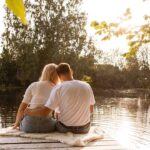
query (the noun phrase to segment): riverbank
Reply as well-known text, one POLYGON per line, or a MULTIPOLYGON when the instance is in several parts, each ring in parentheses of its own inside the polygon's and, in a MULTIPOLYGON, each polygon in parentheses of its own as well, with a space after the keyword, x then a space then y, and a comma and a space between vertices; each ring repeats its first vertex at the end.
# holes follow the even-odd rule
MULTIPOLYGON (((150 89, 139 89, 141 88, 135 89, 104 89, 93 87, 94 94, 98 96, 105 97, 118 97, 125 98, 123 97, 134 98, 140 97, 143 98, 150 98, 150 89)), ((23 87, 14 87, 10 86, 8 87, 0 86, 0 94, 4 94, 13 93, 24 92, 25 90, 25 88, 23 87)))
POLYGON ((122 90, 118 89, 107 89, 93 88, 94 94, 98 96, 107 97, 118 97, 125 98, 123 97, 134 98, 140 97, 143 98, 150 98, 150 89, 120 89, 122 90))

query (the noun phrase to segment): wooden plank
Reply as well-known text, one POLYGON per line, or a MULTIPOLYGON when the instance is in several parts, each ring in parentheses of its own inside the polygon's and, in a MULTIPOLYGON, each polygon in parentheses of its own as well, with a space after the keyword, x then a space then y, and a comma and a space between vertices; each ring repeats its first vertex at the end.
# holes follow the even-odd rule
MULTIPOLYGON (((44 141, 40 140, 30 141, 30 139, 25 140, 27 141, 22 141, 23 139, 20 140, 19 138, 20 141, 19 142, 15 141, 14 143, 13 140, 11 144, 11 142, 9 143, 1 143, 0 145, 8 145, 15 144, 13 145, 17 144, 15 145, 19 144, 17 145, 22 144, 37 144, 42 143, 40 144, 45 143, 55 143, 59 144, 61 142, 52 141, 42 140, 44 141)), ((103 140, 99 140, 95 141, 89 143, 88 145, 93 145, 91 146, 96 145, 109 144, 113 145, 111 144, 115 145, 113 144, 118 144, 116 141, 111 139, 112 140, 109 139, 105 140, 107 139, 103 140)))
MULTIPOLYGON (((83 147, 85 148, 81 147, 83 148, 79 147, 75 147, 61 148, 53 148, 45 147, 47 148, 43 147, 29 148, 23 147, 20 149, 25 150, 42 150, 40 149, 45 150, 126 150, 121 147, 117 146, 113 147, 115 146, 108 146, 110 145, 106 146, 94 147, 83 147)), ((21 148, 15 148, 11 147, 7 148, 9 147, 5 148, 0 148, 2 150, 18 150, 21 148)))
POLYGON ((58 141, 54 140, 46 140, 42 139, 44 140, 40 139, 36 139, 28 138, 14 137, 4 136, 0 136, 0 144, 12 144, 21 143, 19 144, 24 143, 47 143, 47 142, 51 143, 55 143, 58 141))
MULTIPOLYGON (((120 147, 105 146, 100 146, 102 147, 87 147, 81 148, 77 147, 67 148, 28 148, 30 149, 24 148, 20 148, 23 150, 42 150, 40 149, 45 150, 127 150, 120 147)), ((15 149, 13 148, 2 148, 4 149, 0 149, 1 150, 16 150, 16 147, 15 149)))
MULTIPOLYGON (((10 147, 14 149, 18 149, 27 148, 25 149, 34 148, 66 148, 71 146, 61 143, 28 143, 26 144, 2 144, 0 145, 2 149, 3 148, 10 148, 10 147)), ((118 147, 122 147, 120 146, 119 146, 117 142, 112 140, 113 141, 100 141, 92 142, 87 145, 87 147, 96 147, 107 146, 118 147)))
POLYGON ((71 150, 78 150, 82 149, 93 150, 101 150, 99 149, 106 150, 125 150, 125 149, 118 145, 109 145, 109 143, 106 145, 89 146, 85 147, 71 147, 67 145, 60 143, 42 143, 38 144, 14 144, 4 145, 0 145, 0 149, 8 149, 6 150, 12 149, 10 150, 15 149, 15 150, 20 149, 27 149, 25 150, 34 149, 40 149, 38 150, 43 149, 41 150, 46 149, 46 150, 50 149, 57 150, 55 149, 71 150))
MULTIPOLYGON (((58 141, 54 140, 46 140, 42 139, 44 140, 40 139, 34 139, 30 138, 16 137, 4 136, 0 136, 0 144, 14 144, 19 143, 21 144, 25 143, 23 144, 28 143, 58 143, 58 141)), ((114 140, 112 138, 107 135, 105 135, 103 140, 102 138, 101 141, 104 141, 102 140, 107 141, 114 140)))
POLYGON ((126 150, 121 146, 116 142, 116 141, 106 134, 105 133, 104 139, 96 141, 90 143, 85 147, 72 147, 68 145, 61 143, 58 142, 53 140, 53 141, 38 139, 25 138, 17 137, 1 136, 0 139, 0 150, 21 150, 19 149, 28 150, 48 150, 82 150, 80 149, 87 150, 126 150))

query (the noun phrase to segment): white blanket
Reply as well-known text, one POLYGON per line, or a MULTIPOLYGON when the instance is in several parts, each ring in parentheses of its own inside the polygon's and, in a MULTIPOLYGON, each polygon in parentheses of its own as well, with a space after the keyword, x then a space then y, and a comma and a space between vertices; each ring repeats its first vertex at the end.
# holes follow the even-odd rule
POLYGON ((89 142, 104 138, 104 132, 98 127, 91 127, 89 133, 85 134, 74 134, 69 132, 67 133, 60 133, 56 132, 43 134, 39 133, 25 133, 16 129, 12 129, 12 127, 8 127, 10 128, 6 128, 0 129, 0 136, 10 136, 21 137, 37 139, 38 139, 55 140, 60 142, 63 143, 67 144, 71 146, 86 146, 89 142))

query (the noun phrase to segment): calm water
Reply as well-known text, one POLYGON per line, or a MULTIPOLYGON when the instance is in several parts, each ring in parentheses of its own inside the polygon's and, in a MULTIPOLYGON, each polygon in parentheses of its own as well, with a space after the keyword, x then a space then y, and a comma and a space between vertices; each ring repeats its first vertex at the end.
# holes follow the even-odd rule
MULTIPOLYGON (((128 148, 130 150, 149 150, 150 148, 150 99, 146 98, 105 98, 97 97, 96 100, 97 100, 97 104, 96 104, 92 122, 93 124, 101 127, 124 146, 128 148)), ((20 93, 15 93, 17 94, 1 95, 0 98, 0 128, 2 128, 10 126, 15 121, 15 117, 18 106, 21 100, 22 94, 20 93)))

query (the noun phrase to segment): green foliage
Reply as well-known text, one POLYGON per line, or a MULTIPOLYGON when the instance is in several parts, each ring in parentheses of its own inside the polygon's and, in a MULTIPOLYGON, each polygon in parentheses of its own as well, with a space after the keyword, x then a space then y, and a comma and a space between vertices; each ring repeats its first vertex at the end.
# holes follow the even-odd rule
POLYGON ((95 64, 95 68, 93 76, 91 76, 93 81, 92 84, 94 87, 99 88, 108 89, 108 88, 112 89, 116 88, 117 89, 139 88, 150 88, 150 68, 149 55, 149 51, 148 47, 146 48, 143 47, 137 52, 136 57, 129 57, 123 60, 126 61, 121 63, 121 62, 123 58, 120 55, 119 51, 115 50, 105 53, 107 54, 103 53, 101 56, 103 62, 105 62, 105 64, 95 64), (110 52, 111 56, 109 54, 110 52), (117 58, 119 57, 120 59, 117 58))
POLYGON ((91 24, 91 28, 92 27, 96 30, 96 34, 98 34, 101 36, 101 40, 110 40, 114 37, 116 37, 120 36, 125 35, 127 40, 128 40, 129 49, 128 52, 123 55, 123 56, 128 58, 131 57, 135 57, 137 52, 141 46, 146 45, 144 44, 150 43, 150 17, 149 15, 145 15, 144 18, 145 22, 139 27, 128 27, 128 29, 126 28, 122 28, 122 23, 123 23, 131 19, 132 17, 132 13, 130 9, 128 8, 125 13, 124 13, 122 18, 117 22, 112 22, 110 23, 103 21, 99 23, 97 21, 93 21, 91 24))
POLYGON ((105 89, 122 89, 139 88, 150 88, 150 69, 147 67, 141 68, 141 70, 136 62, 134 62, 133 65, 127 68, 125 68, 121 70, 117 67, 112 65, 97 65, 97 70, 95 70, 95 75, 93 78, 93 83, 94 87, 105 89))
POLYGON ((88 83, 92 83, 92 78, 91 77, 87 75, 83 75, 83 78, 80 80, 87 82, 88 83))
MULTIPOLYGON (((39 76, 44 65, 48 63, 52 63, 69 62, 74 71, 75 78, 84 80, 92 84, 93 86, 103 88, 150 88, 150 77, 149 62, 147 50, 136 50, 144 43, 148 43, 149 39, 149 25, 148 23, 150 16, 145 16, 146 24, 140 27, 141 30, 136 30, 128 32, 125 29, 121 28, 119 23, 111 23, 103 22, 99 23, 95 21, 91 23, 91 26, 96 27, 98 34, 102 35, 103 40, 111 39, 114 35, 119 36, 126 33, 129 43, 130 48, 129 53, 125 53, 127 64, 121 70, 116 66, 106 64, 104 65, 97 64, 96 59, 100 60, 102 55, 101 51, 96 50, 92 40, 87 38, 87 34, 85 30, 86 18, 85 14, 78 9, 82 0, 62 0, 58 1, 54 0, 47 1, 43 0, 37 0, 33 4, 29 0, 25 3, 27 10, 27 16, 30 16, 31 18, 27 27, 22 25, 15 16, 13 16, 8 10, 5 19, 5 31, 2 38, 3 51, 0 56, 0 87, 25 86, 34 81, 38 80, 39 76), (139 62, 135 54, 137 54, 141 61, 139 62)), ((128 15, 123 18, 124 20, 129 19, 128 15)), ((127 14, 130 14, 129 9, 127 14)))
POLYGON ((1 78, 6 78, 3 82, 7 79, 7 82, 14 84, 18 83, 24 86, 29 83, 38 79, 42 69, 45 64, 55 62, 53 63, 67 62, 71 64, 72 68, 74 68, 75 76, 80 79, 81 79, 84 74, 88 74, 92 69, 94 65, 95 59, 96 50, 93 44, 92 40, 87 38, 87 34, 85 29, 86 19, 86 15, 82 12, 79 9, 82 0, 58 0, 60 1, 52 0, 48 1, 42 0, 36 0, 34 3, 28 0, 25 3, 27 14, 30 19, 28 23, 28 26, 24 26, 18 21, 17 17, 13 15, 7 10, 7 14, 5 17, 5 31, 2 38, 3 42, 3 51, 1 55, 1 59, 2 63, 1 66, 2 74, 0 74, 1 78), (82 67, 89 64, 88 68, 82 67), (11 76, 7 75, 11 73, 11 76), (12 82, 11 77, 13 80, 12 82))

